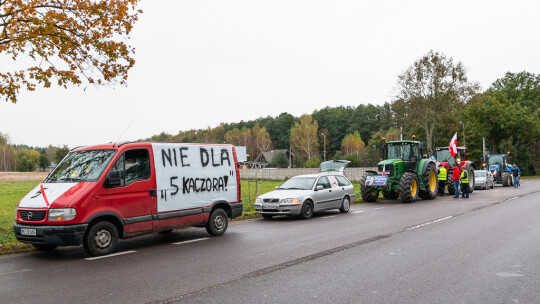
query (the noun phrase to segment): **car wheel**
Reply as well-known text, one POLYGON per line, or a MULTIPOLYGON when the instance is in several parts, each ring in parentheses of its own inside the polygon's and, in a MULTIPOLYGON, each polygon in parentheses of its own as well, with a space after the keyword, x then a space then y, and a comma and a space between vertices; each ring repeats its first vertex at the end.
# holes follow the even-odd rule
POLYGON ((92 225, 85 235, 83 242, 84 249, 92 256, 100 256, 110 254, 114 251, 117 245, 119 236, 118 235, 118 230, 115 225, 110 222, 106 221, 101 221, 92 225))
POLYGON ((262 217, 265 219, 272 219, 273 215, 269 214, 262 214, 262 217))
POLYGON ((487 190, 487 182, 485 182, 483 188, 483 190, 487 190))
POLYGON ((350 201, 349 197, 344 197, 341 205, 341 208, 338 210, 342 213, 348 213, 350 209, 350 201))
POLYGON ((305 201, 303 205, 299 216, 303 219, 308 219, 312 217, 313 215, 313 203, 310 201, 305 201))
POLYGON ((218 208, 213 210, 206 225, 206 229, 209 234, 215 236, 219 236, 225 233, 226 230, 228 226, 228 218, 227 214, 224 209, 218 208))

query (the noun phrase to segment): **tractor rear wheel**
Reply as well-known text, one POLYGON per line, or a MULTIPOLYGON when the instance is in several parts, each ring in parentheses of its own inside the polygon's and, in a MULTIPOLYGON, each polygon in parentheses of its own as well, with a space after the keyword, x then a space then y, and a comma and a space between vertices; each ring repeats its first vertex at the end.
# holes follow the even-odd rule
POLYGON ((366 171, 362 177, 360 181, 361 195, 362 199, 367 202, 375 202, 377 199, 379 194, 377 189, 372 187, 366 186, 366 182, 368 173, 366 171))
POLYGON ((403 175, 400 181, 399 195, 403 203, 410 203, 414 202, 418 199, 419 189, 419 183, 417 175, 411 172, 407 172, 403 174, 403 175))
POLYGON ((451 195, 455 195, 455 190, 453 178, 451 174, 449 174, 447 180, 447 184, 448 194, 451 195))
POLYGON ((502 172, 502 186, 505 187, 509 187, 511 182, 511 177, 509 172, 505 171, 506 172, 502 172))
POLYGON ((434 163, 431 163, 422 174, 422 180, 424 185, 426 189, 424 190, 420 190, 419 196, 424 200, 430 200, 435 198, 437 193, 437 176, 436 172, 435 165, 434 163))
POLYGON ((475 169, 473 165, 472 164, 468 164, 466 168, 467 171, 469 175, 469 193, 472 193, 474 190, 475 178, 474 169, 475 169))

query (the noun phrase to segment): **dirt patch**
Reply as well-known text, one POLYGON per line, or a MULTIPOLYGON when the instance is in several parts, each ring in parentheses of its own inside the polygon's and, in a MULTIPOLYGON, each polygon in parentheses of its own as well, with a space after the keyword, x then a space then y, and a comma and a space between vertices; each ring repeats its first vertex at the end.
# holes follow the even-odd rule
POLYGON ((32 181, 42 181, 47 177, 48 173, 49 172, 0 172, 0 182, 11 182, 32 181))

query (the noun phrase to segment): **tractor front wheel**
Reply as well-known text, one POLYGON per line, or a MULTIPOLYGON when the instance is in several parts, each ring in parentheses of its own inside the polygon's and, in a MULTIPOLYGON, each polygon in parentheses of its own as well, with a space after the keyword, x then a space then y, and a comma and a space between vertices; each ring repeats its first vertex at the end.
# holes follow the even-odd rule
POLYGON ((419 183, 417 175, 411 172, 407 172, 403 174, 403 175, 400 181, 399 195, 403 203, 410 203, 414 202, 418 199, 419 189, 419 183))
POLYGON ((365 172, 360 181, 361 195, 362 199, 367 202, 375 202, 377 199, 379 194, 377 189, 372 187, 366 186, 367 175, 369 175, 365 172))
POLYGON ((419 196, 424 200, 430 200, 435 198, 437 193, 437 176, 436 172, 435 165, 434 163, 430 163, 427 167, 425 171, 422 175, 422 179, 424 186, 427 189, 423 190, 420 190, 419 196))
POLYGON ((502 172, 502 186, 505 187, 509 187, 511 184, 511 177, 509 172, 505 171, 506 172, 502 172))

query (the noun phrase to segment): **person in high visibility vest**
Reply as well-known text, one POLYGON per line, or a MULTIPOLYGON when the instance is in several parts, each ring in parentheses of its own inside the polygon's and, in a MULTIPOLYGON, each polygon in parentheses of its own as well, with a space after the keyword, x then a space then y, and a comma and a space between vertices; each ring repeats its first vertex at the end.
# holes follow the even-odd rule
POLYGON ((440 196, 444 196, 445 192, 445 187, 447 179, 447 171, 443 165, 439 163, 438 168, 438 190, 440 194, 440 196))
POLYGON ((462 197, 463 198, 469 198, 469 185, 468 172, 465 167, 463 169, 460 176, 461 183, 462 197))

